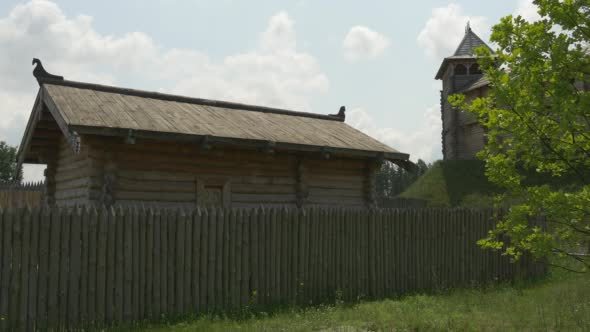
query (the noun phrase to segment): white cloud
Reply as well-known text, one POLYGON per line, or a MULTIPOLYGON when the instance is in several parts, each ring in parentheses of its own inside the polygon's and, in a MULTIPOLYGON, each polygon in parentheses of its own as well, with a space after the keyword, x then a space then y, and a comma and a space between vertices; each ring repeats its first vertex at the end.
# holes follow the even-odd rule
POLYGON ((442 128, 440 114, 438 104, 424 111, 422 124, 417 129, 410 131, 402 131, 389 127, 380 126, 370 113, 361 108, 356 108, 347 113, 347 123, 361 131, 402 152, 410 154, 411 160, 416 161, 422 159, 427 162, 431 162, 442 158, 441 137, 442 128))
POLYGON ((533 2, 533 0, 518 0, 518 5, 516 10, 514 15, 518 15, 522 16, 526 21, 533 22, 541 19, 541 17, 538 12, 538 8, 533 2))
MULTIPOLYGON (((125 80, 153 83, 159 91, 183 94, 204 98, 212 98, 305 110, 309 109, 311 99, 329 89, 328 79, 313 56, 297 49, 295 24, 286 12, 280 12, 269 19, 267 29, 261 33, 258 45, 254 49, 227 56, 221 59, 212 59, 203 51, 188 49, 163 49, 147 34, 140 32, 131 32, 120 35, 104 35, 94 29, 92 18, 84 15, 68 18, 56 3, 46 0, 33 0, 27 3, 18 5, 5 17, 0 19, 0 101, 0 139, 6 140, 11 144, 18 144, 33 104, 37 86, 31 73, 31 58, 37 57, 42 59, 47 70, 55 74, 63 75, 68 79, 107 84, 117 84, 119 80, 125 80)), ((27 180, 37 177, 25 170, 27 180)))
POLYGON ((490 27, 487 22, 487 18, 480 16, 474 16, 466 15, 459 4, 451 3, 445 7, 434 8, 429 18, 417 38, 418 44, 423 48, 428 56, 439 59, 452 55, 463 38, 466 25, 469 21, 473 31, 485 40, 489 35, 490 27))
POLYGON ((390 45, 389 39, 384 35, 363 26, 354 26, 349 31, 345 37, 342 44, 345 58, 350 61, 357 61, 363 59, 373 59, 383 54, 390 45))

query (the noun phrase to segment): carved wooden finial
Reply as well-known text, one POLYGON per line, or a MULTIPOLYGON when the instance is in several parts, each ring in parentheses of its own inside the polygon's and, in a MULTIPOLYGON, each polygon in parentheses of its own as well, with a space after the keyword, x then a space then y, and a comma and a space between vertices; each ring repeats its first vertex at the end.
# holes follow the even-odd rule
POLYGON ((336 114, 331 114, 330 116, 341 118, 344 122, 345 118, 346 106, 341 106, 338 113, 336 114))
POLYGON ((34 58, 32 62, 33 65, 36 65, 33 71, 33 75, 37 80, 39 84, 43 83, 41 81, 45 79, 56 80, 64 80, 63 76, 54 75, 47 72, 44 68, 40 60, 36 58, 34 58))

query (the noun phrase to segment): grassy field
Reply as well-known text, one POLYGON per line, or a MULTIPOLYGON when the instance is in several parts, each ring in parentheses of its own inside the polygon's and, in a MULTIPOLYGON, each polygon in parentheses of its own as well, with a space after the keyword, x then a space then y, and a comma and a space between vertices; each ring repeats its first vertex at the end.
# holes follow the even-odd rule
MULTIPOLYGON (((458 290, 429 295, 414 295, 394 300, 386 300, 360 303, 352 305, 339 304, 304 309, 300 308, 283 309, 273 313, 245 313, 235 316, 224 317, 211 315, 194 318, 187 318, 181 322, 156 325, 145 325, 134 329, 149 331, 382 331, 438 331, 442 330, 471 331, 590 331, 590 275, 574 275, 555 271, 546 280, 520 285, 499 285, 482 288, 458 290)), ((127 330, 130 328, 121 328, 117 330, 127 330)))

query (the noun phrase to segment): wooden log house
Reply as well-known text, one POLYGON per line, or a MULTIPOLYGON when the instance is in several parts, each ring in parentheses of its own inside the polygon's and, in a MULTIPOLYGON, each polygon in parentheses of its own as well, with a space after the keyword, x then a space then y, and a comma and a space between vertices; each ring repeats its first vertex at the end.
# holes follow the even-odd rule
POLYGON ((50 206, 95 205, 134 205, 193 208, 197 206, 247 207, 274 206, 300 207, 316 206, 375 207, 375 173, 385 159, 410 168, 409 154, 399 152, 345 124, 344 106, 337 115, 324 115, 121 88, 66 80, 46 72, 39 61, 35 59, 37 66, 33 72, 40 86, 19 150, 18 163, 46 164, 46 203, 50 206))

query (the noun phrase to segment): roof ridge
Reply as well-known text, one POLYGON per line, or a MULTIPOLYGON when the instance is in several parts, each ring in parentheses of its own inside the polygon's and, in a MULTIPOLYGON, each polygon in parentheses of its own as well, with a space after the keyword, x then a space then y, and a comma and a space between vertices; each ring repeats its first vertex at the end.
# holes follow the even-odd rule
POLYGON ((44 84, 65 86, 111 93, 115 93, 146 98, 187 103, 240 110, 279 114, 293 116, 304 117, 344 122, 344 116, 336 115, 329 115, 289 110, 285 109, 262 106, 217 100, 191 97, 150 91, 127 88, 75 81, 42 77, 38 79, 40 85, 44 84))

